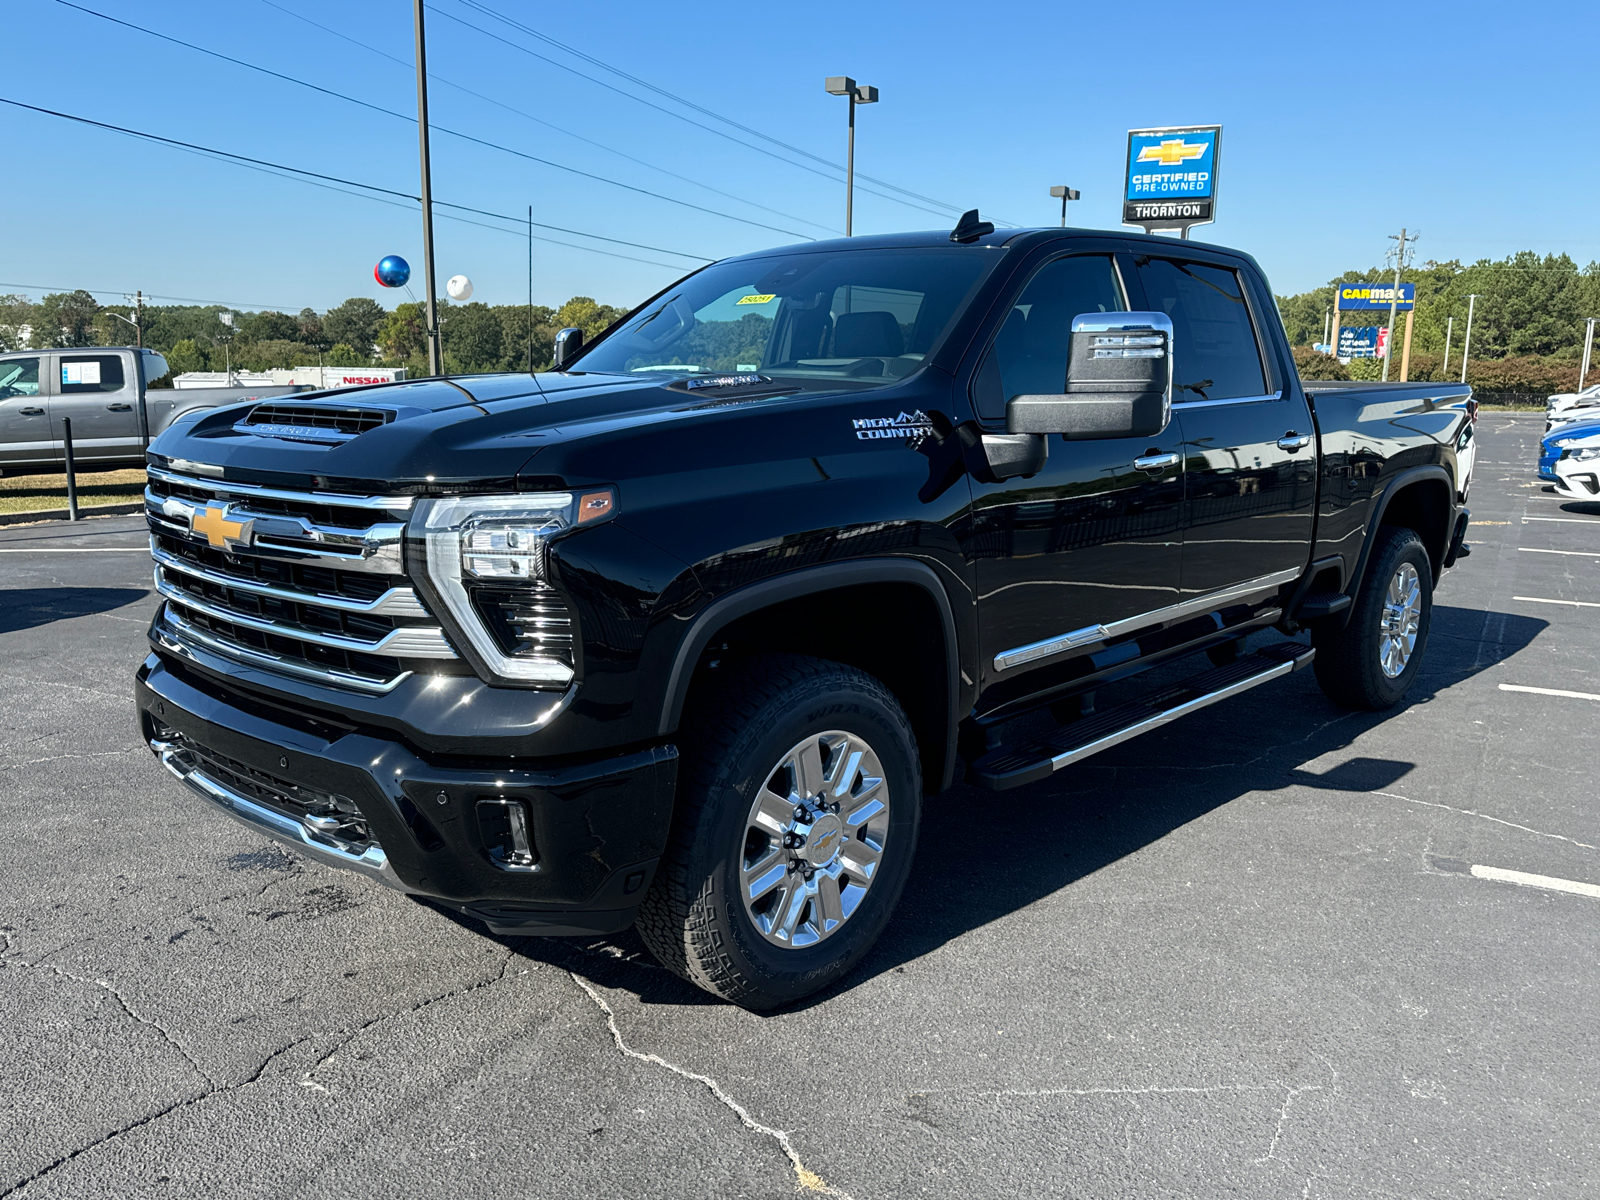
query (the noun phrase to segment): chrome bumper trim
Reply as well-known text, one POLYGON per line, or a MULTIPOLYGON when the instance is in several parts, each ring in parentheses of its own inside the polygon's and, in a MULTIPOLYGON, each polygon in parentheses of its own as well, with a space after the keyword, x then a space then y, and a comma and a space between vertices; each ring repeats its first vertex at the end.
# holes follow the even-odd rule
POLYGON ((384 851, 375 843, 369 844, 358 853, 321 840, 298 821, 258 804, 209 778, 194 761, 191 753, 175 743, 152 739, 148 744, 162 764, 173 776, 243 824, 303 851, 329 865, 355 871, 395 889, 406 890, 391 866, 384 851))

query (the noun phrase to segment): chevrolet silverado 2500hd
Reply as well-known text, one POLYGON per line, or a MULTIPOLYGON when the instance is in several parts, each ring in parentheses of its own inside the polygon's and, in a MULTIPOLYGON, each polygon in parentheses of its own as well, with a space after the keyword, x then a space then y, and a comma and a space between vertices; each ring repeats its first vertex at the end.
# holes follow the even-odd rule
POLYGON ((1464 550, 1473 407, 1468 389, 1451 385, 1301 385, 1263 273, 1238 251, 1154 237, 1058 229, 995 232, 972 213, 954 232, 854 238, 726 259, 672 284, 587 345, 565 330, 552 372, 420 380, 183 417, 150 447, 147 507, 160 606, 135 686, 141 732, 164 766, 213 806, 313 857, 474 916, 501 934, 605 934, 634 925, 663 964, 718 995, 756 1009, 817 991, 852 967, 883 929, 910 870, 923 799, 964 781, 996 792, 1042 779, 1106 747, 1308 665, 1339 704, 1379 710, 1402 700, 1424 657, 1435 583, 1464 550), (1073 699, 1182 658, 1193 675, 1108 711, 1073 699), (1013 717, 1050 707, 1060 721, 1044 739, 1018 737, 1013 717), (1249 650, 1242 643, 1267 627, 1310 635, 1249 650))

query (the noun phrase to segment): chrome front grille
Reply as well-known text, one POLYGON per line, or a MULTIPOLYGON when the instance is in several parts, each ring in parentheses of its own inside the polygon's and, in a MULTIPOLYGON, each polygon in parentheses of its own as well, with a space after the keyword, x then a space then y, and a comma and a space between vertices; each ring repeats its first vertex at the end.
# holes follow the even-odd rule
POLYGON ((456 660, 458 655, 406 579, 402 557, 404 518, 413 498, 294 491, 233 483, 151 467, 145 496, 157 590, 167 601, 161 627, 164 641, 283 673, 368 692, 387 692, 426 660, 456 660))

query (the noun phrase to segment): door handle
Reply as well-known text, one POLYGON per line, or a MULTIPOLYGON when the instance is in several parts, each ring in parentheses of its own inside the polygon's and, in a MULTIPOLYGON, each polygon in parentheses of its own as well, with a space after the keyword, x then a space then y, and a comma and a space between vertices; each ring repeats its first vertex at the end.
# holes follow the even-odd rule
POLYGON ((132 406, 127 403, 114 403, 107 406, 108 411, 117 412, 128 412, 132 411, 132 406))
POLYGON ((1307 447, 1311 444, 1312 439, 1311 435, 1300 435, 1291 431, 1277 441, 1278 447, 1291 453, 1307 447))
POLYGON ((1158 473, 1169 467, 1176 465, 1179 461, 1179 455, 1174 452, 1169 452, 1136 457, 1133 461, 1133 465, 1140 470, 1154 473, 1158 473))
POLYGON ((19 415, 44 415, 45 411, 43 408, 35 407, 26 407, 18 409, 19 415))

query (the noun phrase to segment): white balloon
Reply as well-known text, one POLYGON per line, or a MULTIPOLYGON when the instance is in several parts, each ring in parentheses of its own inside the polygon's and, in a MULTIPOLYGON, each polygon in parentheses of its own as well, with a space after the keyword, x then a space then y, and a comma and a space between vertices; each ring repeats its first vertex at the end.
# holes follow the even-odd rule
POLYGON ((452 277, 447 281, 446 290, 449 297, 453 300, 460 302, 468 300, 473 293, 473 285, 470 279, 463 275, 457 275, 452 277))

